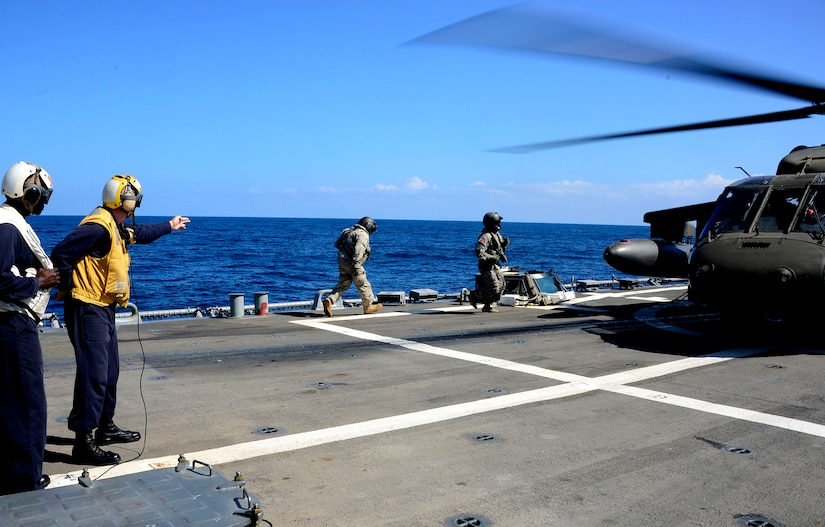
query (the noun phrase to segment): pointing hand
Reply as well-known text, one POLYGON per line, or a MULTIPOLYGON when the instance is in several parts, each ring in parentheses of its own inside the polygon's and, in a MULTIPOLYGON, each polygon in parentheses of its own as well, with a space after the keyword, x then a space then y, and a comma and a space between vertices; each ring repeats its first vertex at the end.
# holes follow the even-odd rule
POLYGON ((186 224, 190 222, 190 218, 181 216, 178 215, 169 220, 172 230, 186 230, 186 224))

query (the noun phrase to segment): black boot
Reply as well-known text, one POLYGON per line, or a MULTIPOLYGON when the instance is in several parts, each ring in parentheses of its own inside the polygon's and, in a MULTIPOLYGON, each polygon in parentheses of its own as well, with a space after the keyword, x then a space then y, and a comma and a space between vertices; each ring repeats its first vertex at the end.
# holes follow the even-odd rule
POLYGON ((95 441, 94 435, 91 431, 87 433, 77 433, 72 453, 72 457, 75 464, 99 466, 118 464, 121 460, 120 455, 114 452, 104 451, 99 448, 95 441))
POLYGON ((469 294, 469 300, 474 309, 477 308, 478 299, 475 291, 470 291, 469 294))
POLYGON ((95 433, 95 440, 98 445, 102 445, 116 443, 127 443, 139 441, 141 437, 139 432, 120 429, 117 425, 110 421, 109 423, 99 426, 95 433))

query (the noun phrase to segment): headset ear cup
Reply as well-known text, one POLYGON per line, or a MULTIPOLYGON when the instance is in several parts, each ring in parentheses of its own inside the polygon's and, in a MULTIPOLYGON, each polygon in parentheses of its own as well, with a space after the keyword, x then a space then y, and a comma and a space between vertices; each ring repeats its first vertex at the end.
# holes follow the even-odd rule
POLYGON ((23 201, 29 205, 33 206, 37 204, 40 199, 42 194, 38 188, 34 187, 28 187, 24 192, 23 201))

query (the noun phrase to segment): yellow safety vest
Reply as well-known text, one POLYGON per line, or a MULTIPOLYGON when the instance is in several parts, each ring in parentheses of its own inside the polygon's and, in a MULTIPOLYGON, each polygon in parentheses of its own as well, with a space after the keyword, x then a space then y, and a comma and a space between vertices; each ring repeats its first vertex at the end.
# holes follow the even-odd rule
POLYGON ((130 287, 128 274, 130 262, 130 258, 126 248, 125 242, 120 235, 116 222, 111 213, 102 207, 99 207, 81 221, 81 224, 96 223, 106 228, 109 234, 111 246, 107 254, 99 258, 86 255, 77 263, 72 273, 73 285, 71 292, 72 298, 98 306, 107 306, 117 303, 124 308, 128 304, 130 287))

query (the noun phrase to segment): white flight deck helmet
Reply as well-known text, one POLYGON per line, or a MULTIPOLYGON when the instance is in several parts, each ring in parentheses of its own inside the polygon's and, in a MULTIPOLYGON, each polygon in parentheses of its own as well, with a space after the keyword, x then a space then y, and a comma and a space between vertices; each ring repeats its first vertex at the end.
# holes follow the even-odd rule
POLYGON ((2 186, 2 192, 7 198, 19 200, 30 214, 40 214, 48 202, 53 190, 53 182, 48 172, 38 166, 21 160, 10 167, 3 177, 2 186))
POLYGON ((103 206, 109 209, 114 209, 121 208, 130 215, 134 213, 135 209, 139 207, 143 196, 141 192, 142 187, 136 178, 130 175, 115 175, 106 183, 103 189, 102 196, 103 206))

